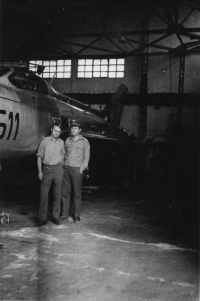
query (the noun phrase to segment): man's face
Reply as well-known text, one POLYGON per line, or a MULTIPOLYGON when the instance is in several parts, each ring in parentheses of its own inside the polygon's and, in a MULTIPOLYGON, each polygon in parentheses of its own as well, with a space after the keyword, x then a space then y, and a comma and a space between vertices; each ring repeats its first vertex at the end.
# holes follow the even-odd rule
POLYGON ((58 139, 61 133, 61 129, 57 126, 54 126, 52 130, 52 134, 53 138, 58 139))
POLYGON ((81 129, 77 126, 72 126, 71 129, 71 134, 72 136, 76 136, 80 133, 81 129))

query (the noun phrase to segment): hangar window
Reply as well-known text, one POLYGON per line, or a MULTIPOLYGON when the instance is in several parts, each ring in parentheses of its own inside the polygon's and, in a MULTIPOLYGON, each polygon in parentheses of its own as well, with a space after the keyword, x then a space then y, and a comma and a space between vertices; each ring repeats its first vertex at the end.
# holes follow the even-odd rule
POLYGON ((29 64, 29 70, 36 72, 37 70, 38 65, 41 65, 45 67, 44 71, 43 72, 40 76, 43 78, 53 78, 55 73, 55 78, 70 78, 71 76, 71 60, 54 60, 44 61, 38 60, 36 61, 30 61, 29 64))
POLYGON ((125 62, 124 58, 114 58, 112 59, 80 59, 78 60, 78 64, 77 77, 80 78, 119 78, 124 77, 124 66, 125 62))

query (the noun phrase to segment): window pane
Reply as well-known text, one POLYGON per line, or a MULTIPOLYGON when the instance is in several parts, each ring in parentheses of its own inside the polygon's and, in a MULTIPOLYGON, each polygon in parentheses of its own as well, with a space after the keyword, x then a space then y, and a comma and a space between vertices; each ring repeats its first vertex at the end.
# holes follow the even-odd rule
MULTIPOLYGON (((36 72, 36 67, 31 65, 29 66, 29 70, 30 70, 34 72, 36 72)), ((4 66, 5 66, 5 65, 4 64, 4 66)))
POLYGON ((50 66, 56 66, 56 61, 50 61, 50 66))
POLYGON ((65 65, 71 66, 71 60, 65 60, 65 65))
POLYGON ((92 71, 92 66, 86 66, 85 69, 85 71, 92 71))
POLYGON ((100 77, 100 72, 94 72, 93 75, 93 77, 100 77))
POLYGON ((92 65, 93 60, 91 59, 86 59, 86 65, 92 65))
POLYGON ((49 78, 49 73, 43 73, 43 78, 49 78))
POLYGON ((70 78, 70 73, 65 72, 64 74, 64 78, 70 78))
POLYGON ((62 72, 64 68, 63 66, 58 66, 57 68, 57 72, 62 72))
POLYGON ((109 78, 115 78, 116 76, 116 72, 109 72, 109 78))
POLYGON ((93 69, 95 71, 100 71, 100 66, 94 66, 93 69))
POLYGON ((109 64, 116 64, 116 59, 110 59, 109 62, 109 64))
POLYGON ((108 60, 106 59, 102 59, 101 61, 101 65, 108 65, 108 60))
POLYGON ((107 71, 108 70, 108 66, 101 66, 101 71, 107 71))
POLYGON ((117 78, 122 77, 124 77, 124 72, 117 72, 117 78))
POLYGON ((66 66, 65 65, 64 70, 70 72, 71 70, 71 66, 66 66))
POLYGON ((118 65, 117 67, 117 71, 124 71, 124 66, 122 65, 118 65))
POLYGON ((95 59, 93 63, 95 65, 100 65, 100 60, 95 59))
POLYGON ((57 65, 64 65, 64 60, 58 60, 57 63, 57 65))
POLYGON ((107 77, 107 72, 101 72, 101 77, 107 77))
MULTIPOLYGON (((50 72, 49 76, 51 77, 49 78, 53 78, 54 74, 54 72, 50 72)), ((56 76, 55 77, 56 79, 56 76)))
POLYGON ((84 72, 78 72, 78 77, 79 77, 83 78, 84 76, 84 72))
MULTIPOLYGON (((36 72, 36 68, 37 69, 35 65, 31 65, 36 63, 31 63, 30 61, 29 66, 29 70, 34 71, 32 72, 36 72)), ((6 66, 5 62, 3 65, 6 66)), ((32 60, 32 62, 33 62, 33 61, 32 60)))
POLYGON ((84 71, 85 67, 83 66, 78 66, 78 72, 83 71, 84 71))
POLYGON ((78 65, 85 65, 85 59, 81 59, 79 60, 78 61, 78 65))
POLYGON ((41 60, 37 60, 36 63, 37 64, 42 65, 42 61, 41 60))
POLYGON ((42 73, 46 73, 50 71, 50 67, 45 67, 44 72, 42 73))
POLYGON ((63 78, 63 73, 57 73, 57 78, 63 78))
POLYGON ((85 74, 85 78, 92 78, 92 72, 88 72, 86 73, 85 74))
POLYGON ((55 66, 51 66, 50 69, 51 72, 55 72, 56 71, 56 67, 55 66))
POLYGON ((124 64, 124 59, 117 59, 117 64, 124 64))
POLYGON ((49 61, 43 61, 43 65, 45 66, 49 66, 49 61))
MULTIPOLYGON (((29 61, 29 70, 34 71, 32 72, 36 72, 36 65, 35 67, 36 61, 29 61)), ((2 62, 2 66, 6 66, 7 64, 2 62)))
POLYGON ((116 65, 111 65, 113 66, 109 66, 109 71, 116 71, 116 65))

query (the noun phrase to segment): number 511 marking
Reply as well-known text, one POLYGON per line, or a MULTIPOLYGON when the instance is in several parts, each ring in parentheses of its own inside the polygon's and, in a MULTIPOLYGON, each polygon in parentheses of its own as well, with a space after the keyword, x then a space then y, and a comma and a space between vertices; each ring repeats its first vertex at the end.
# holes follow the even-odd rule
MULTIPOLYGON (((13 120, 14 122, 13 112, 10 112, 8 116, 8 118, 10 122, 9 130, 7 138, 7 140, 9 140, 13 129, 13 120)), ((18 133, 19 127, 19 113, 16 113, 15 116, 15 122, 16 126, 15 133, 13 139, 13 140, 17 140, 16 139, 18 133)), ((2 133, 0 135, 0 140, 4 138, 6 132, 7 126, 7 124, 5 123, 0 123, 0 128, 2 128, 2 133)), ((4 110, 0 110, 0 114, 2 115, 6 115, 6 111, 4 110)))

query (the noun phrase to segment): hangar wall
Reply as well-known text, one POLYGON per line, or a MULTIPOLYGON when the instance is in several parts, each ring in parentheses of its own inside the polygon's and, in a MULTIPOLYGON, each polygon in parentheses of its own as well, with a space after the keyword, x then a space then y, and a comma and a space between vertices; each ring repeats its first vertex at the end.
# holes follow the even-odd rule
MULTIPOLYGON (((104 162, 105 170, 101 167, 104 184, 110 179, 115 180, 116 176, 119 185, 128 182, 137 190, 144 191, 147 186, 152 191, 161 191, 165 195, 172 195, 180 205, 184 200, 190 207, 194 191, 198 195, 199 186, 198 179, 199 145, 198 140, 199 118, 199 99, 200 87, 199 82, 200 72, 199 29, 200 23, 199 8, 197 4, 191 6, 187 1, 136 1, 116 2, 107 1, 93 1, 89 7, 85 1, 64 1, 65 7, 53 6, 54 15, 48 15, 48 10, 40 11, 40 21, 35 26, 32 39, 27 31, 26 43, 23 36, 23 47, 18 47, 18 41, 14 44, 15 39, 7 39, 5 59, 11 54, 13 59, 31 61, 72 60, 71 78, 55 78, 52 83, 53 87, 60 92, 70 95, 75 98, 78 93, 80 100, 97 108, 103 106, 108 102, 112 95, 122 83, 127 86, 129 101, 125 102, 120 125, 127 131, 130 142, 123 151, 127 165, 119 178, 120 160, 113 158, 117 148, 115 144, 110 152, 111 160, 107 159, 107 148, 100 155, 106 154, 104 162), (115 56, 125 59, 125 72, 123 78, 77 78, 77 69, 78 59, 89 58, 115 58, 115 56), (183 88, 180 93, 179 85, 181 81, 180 63, 183 56, 185 56, 183 88), (141 71, 144 61, 144 53, 147 57, 145 78, 141 71), (113 172, 113 176, 105 178, 107 168, 113 172), (143 29, 145 21, 147 27, 143 29), (147 101, 150 96, 152 101, 147 101)), ((92 156, 99 153, 99 146, 92 145, 92 156)), ((100 164, 96 157, 90 164, 100 164)), ((10 35, 15 31, 11 28, 10 35)), ((97 169, 95 165, 94 175, 97 169)), ((50 0, 49 6, 53 5, 50 0)))
MULTIPOLYGON (((68 79, 54 79, 52 85, 54 88, 62 93, 92 93, 96 94, 101 93, 114 93, 122 82, 124 84, 128 87, 129 92, 134 93, 140 93, 141 58, 137 56, 132 57, 127 57, 125 60, 125 73, 124 78, 111 79, 107 78, 93 78, 87 79, 77 78, 76 74, 77 66, 77 59, 74 60, 72 66, 72 77, 68 79)), ((163 55, 161 56, 149 56, 148 73, 148 93, 178 93, 179 70, 180 58, 176 56, 163 55)), ((184 92, 189 93, 200 93, 200 87, 199 83, 200 73, 200 55, 191 54, 186 57, 185 65, 185 69, 184 92)))
POLYGON ((139 93, 140 87, 140 78, 137 73, 140 73, 140 63, 141 59, 137 57, 131 57, 125 59, 125 74, 124 78, 118 78, 114 79, 110 78, 87 78, 85 79, 81 78, 77 78, 76 74, 77 66, 77 59, 73 60, 72 67, 72 78, 68 79, 54 79, 52 85, 54 88, 62 93, 102 93, 114 93, 122 82, 127 86, 129 91, 133 93, 139 93))
MULTIPOLYGON (((116 3, 114 7, 108 7, 102 22, 102 13, 100 10, 98 15, 85 13, 84 8, 79 20, 73 24, 72 33, 76 33, 81 32, 81 36, 69 39, 66 38, 64 43, 59 47, 75 54, 80 50, 80 58, 89 57, 94 57, 110 55, 114 56, 114 52, 118 52, 122 49, 121 55, 125 58, 125 71, 124 78, 117 78, 113 79, 105 78, 97 78, 85 79, 77 78, 77 62, 79 57, 72 57, 72 75, 70 79, 54 79, 53 86, 58 90, 63 93, 114 93, 120 84, 124 83, 128 88, 131 93, 140 93, 141 65, 142 61, 141 57, 142 51, 127 56, 126 54, 141 46, 143 41, 143 35, 139 34, 128 35, 125 43, 120 43, 118 38, 123 37, 123 32, 130 31, 141 32, 145 13, 148 15, 148 30, 165 30, 174 24, 168 25, 160 18, 150 11, 144 11, 138 6, 136 12, 133 7, 129 10, 120 3, 116 3), (95 32, 103 34, 94 44, 95 36, 87 37, 95 32), (81 47, 77 45, 87 45, 93 43, 91 47, 81 47), (130 37, 134 42, 128 42, 130 37), (99 49, 107 49, 107 52, 99 49)), ((172 34, 156 44, 159 48, 153 47, 148 47, 148 93, 178 93, 178 88, 179 76, 180 56, 181 52, 179 51, 180 42, 177 34, 172 34), (175 52, 164 51, 158 46, 177 48, 175 52)), ((200 55, 193 53, 187 53, 185 60, 185 66, 184 93, 200 93, 199 77, 200 71, 200 55)), ((178 22, 185 28, 198 28, 200 24, 199 12, 194 10, 190 13, 190 9, 181 4, 179 8, 178 22), (190 14, 183 24, 181 23, 188 14, 190 14)), ((148 42, 152 43, 156 40, 162 38, 163 34, 152 34, 148 35, 148 42)), ((188 45, 196 41, 180 33, 183 44, 188 45)), ((175 14, 173 5, 169 6, 168 8, 173 20, 175 14)), ((50 58, 50 53, 45 53, 44 59, 50 58)), ((37 59, 42 59, 41 55, 37 52, 37 59)), ((49 47, 49 52, 55 49, 49 47)), ((65 58, 69 57, 66 54, 65 58)))
MULTIPOLYGON (((163 143, 167 143, 172 134, 173 129, 174 125, 178 122, 177 118, 177 106, 172 106, 160 105, 159 107, 148 105, 147 108, 147 128, 146 139, 154 139, 163 143), (155 139, 156 135, 158 137, 155 139)), ((140 117, 139 115, 140 105, 125 105, 122 116, 120 126, 126 130, 129 135, 134 134, 135 137, 139 137, 139 121, 140 117)), ((181 123, 185 130, 190 132, 194 132, 198 131, 199 123, 199 105, 195 104, 188 105, 186 106, 182 106, 181 123)), ((173 98, 173 93, 170 97, 173 98)))
MULTIPOLYGON (((145 182, 141 178, 145 177, 152 167, 150 162, 154 162, 154 173, 161 169, 165 171, 165 165, 159 167, 160 161, 156 159, 162 157, 161 162, 168 155, 168 160, 174 167, 173 173, 177 176, 174 162, 183 158, 179 165, 193 166, 192 156, 198 161, 197 156, 193 156, 193 149, 198 150, 197 135, 199 124, 199 99, 200 87, 199 83, 200 69, 199 41, 195 40, 195 30, 192 38, 186 34, 185 29, 198 28, 200 24, 199 11, 192 10, 181 3, 176 16, 176 5, 168 4, 168 13, 163 5, 158 7, 155 15, 152 11, 156 9, 155 0, 147 5, 134 7, 135 4, 131 1, 130 9, 121 2, 116 2, 114 6, 107 1, 101 7, 91 6, 90 9, 79 1, 82 8, 77 12, 75 3, 63 12, 64 18, 60 14, 59 9, 55 24, 51 24, 52 43, 43 44, 48 51, 35 47, 29 60, 45 60, 72 59, 71 78, 55 78, 52 83, 53 87, 60 92, 70 95, 75 98, 78 93, 80 100, 97 108, 104 106, 109 100, 108 95, 112 95, 122 83, 127 86, 129 101, 125 103, 120 124, 127 132, 130 137, 134 137, 134 148, 140 149, 144 155, 142 159, 140 155, 134 153, 135 160, 132 164, 135 173, 137 169, 143 170, 138 177, 138 184, 145 182), (125 58, 125 72, 123 78, 77 78, 77 67, 79 58, 115 58, 115 52, 117 57, 125 58), (185 58, 183 92, 177 102, 178 89, 180 81, 180 59, 184 53, 180 40, 188 50, 185 58), (143 50, 145 50, 148 58, 147 63, 147 79, 146 86, 148 90, 144 92, 141 82, 142 74, 141 74, 143 50), (145 16, 148 16, 147 26, 148 35, 146 43, 151 44, 147 49, 143 46, 145 34, 143 30, 145 16), (166 151, 168 147, 173 154, 169 153, 163 155, 163 147, 166 151), (145 116, 141 116, 141 106, 145 107, 145 116), (157 103, 146 101, 150 95, 157 103), (187 149, 189 155, 186 157, 181 145, 187 149), (144 122, 145 132, 141 132, 141 122, 144 122), (190 51, 190 47, 197 47, 197 51, 190 51), (178 143, 174 143, 174 136, 176 136, 178 143), (183 35, 175 30, 183 30, 183 35), (182 95, 187 96, 182 103, 182 95), (97 101, 97 96, 101 96, 101 101, 97 101), (137 168, 133 166, 137 160, 137 168), (192 102, 195 94, 196 101, 192 102), (67 22, 73 19, 73 23, 67 22), (137 96, 141 96, 136 102, 137 96), (165 101, 162 100, 165 94, 165 101)), ((174 188, 178 183, 178 175, 174 183, 174 188)), ((186 177, 185 170, 181 176, 186 177)), ((197 177, 197 171, 192 175, 197 177)), ((169 171, 167 181, 169 180, 169 171)))

